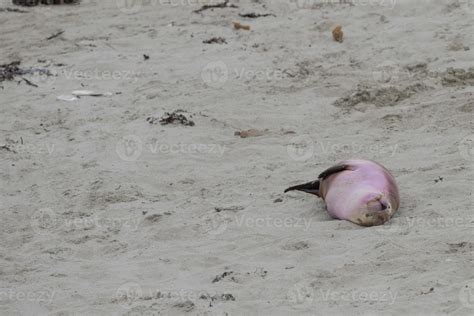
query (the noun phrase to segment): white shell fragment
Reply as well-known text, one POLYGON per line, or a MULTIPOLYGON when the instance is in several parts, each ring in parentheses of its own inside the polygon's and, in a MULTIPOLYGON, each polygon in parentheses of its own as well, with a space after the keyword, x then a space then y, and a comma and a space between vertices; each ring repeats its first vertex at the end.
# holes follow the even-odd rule
POLYGON ((80 99, 73 95, 61 95, 57 97, 57 100, 64 101, 65 101, 71 102, 76 101, 80 99))
POLYGON ((87 90, 76 90, 71 93, 75 96, 81 97, 79 96, 91 96, 95 97, 106 96, 112 96, 112 93, 110 92, 103 92, 105 93, 93 91, 87 90))

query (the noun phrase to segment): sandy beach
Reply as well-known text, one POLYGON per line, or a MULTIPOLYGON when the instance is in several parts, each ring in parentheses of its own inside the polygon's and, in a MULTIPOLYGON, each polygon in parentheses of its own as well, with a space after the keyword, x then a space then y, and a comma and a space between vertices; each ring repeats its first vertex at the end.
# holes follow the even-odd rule
POLYGON ((0 315, 474 315, 474 148, 474 2, 465 0, 382 0, 374 1, 286 0, 221 0, 117 1, 84 0, 78 5, 16 6, 5 0, 0 5, 0 70, 15 69, 14 77, 0 79, 0 315), (374 159, 386 166, 394 175, 400 187, 401 206, 394 218, 383 226, 363 227, 330 218, 322 201, 313 196, 294 192, 283 194, 285 187, 316 179, 318 174, 338 161, 352 158, 374 159), (340 24, 344 40, 335 42, 331 31, 340 24))

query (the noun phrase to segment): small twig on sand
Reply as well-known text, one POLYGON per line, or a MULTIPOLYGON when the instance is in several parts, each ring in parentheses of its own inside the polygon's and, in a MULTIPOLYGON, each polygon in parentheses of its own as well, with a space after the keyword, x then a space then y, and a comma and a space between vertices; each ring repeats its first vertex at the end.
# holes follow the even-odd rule
POLYGON ((7 145, 2 145, 1 147, 0 145, 0 150, 5 150, 9 152, 15 153, 17 152, 12 149, 7 145))
POLYGON ((213 37, 213 38, 206 40, 203 41, 204 44, 227 44, 227 42, 225 38, 221 37, 213 37))
POLYGON ((60 31, 59 31, 55 33, 47 38, 46 39, 46 40, 50 40, 55 38, 61 35, 66 31, 62 30, 60 31))
POLYGON ((0 8, 0 12, 9 12, 24 13, 28 13, 28 11, 23 10, 15 8, 0 8))
POLYGON ((270 13, 266 14, 251 13, 241 14, 240 12, 239 16, 241 17, 248 18, 253 18, 266 17, 271 16, 276 17, 276 15, 270 13))
POLYGON ((21 78, 29 85, 37 88, 40 87, 29 80, 23 77, 21 78))
POLYGON ((228 4, 229 0, 225 0, 224 2, 213 5, 204 5, 199 9, 192 11, 195 13, 199 13, 206 10, 217 8, 238 8, 238 6, 231 4, 230 5, 228 4))

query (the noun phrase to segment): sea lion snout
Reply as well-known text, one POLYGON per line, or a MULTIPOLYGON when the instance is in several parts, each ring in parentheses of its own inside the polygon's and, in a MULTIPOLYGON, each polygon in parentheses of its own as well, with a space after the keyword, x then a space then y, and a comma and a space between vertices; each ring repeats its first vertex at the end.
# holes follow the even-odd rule
POLYGON ((386 212, 382 211, 365 211, 367 212, 363 212, 362 216, 360 216, 357 220, 358 223, 363 226, 375 226, 382 225, 390 219, 390 215, 386 212))
POLYGON ((381 225, 388 221, 391 217, 392 209, 390 202, 385 199, 381 193, 376 195, 370 195, 366 198, 367 202, 360 201, 363 205, 356 214, 354 222, 359 224, 363 226, 374 226, 381 225))

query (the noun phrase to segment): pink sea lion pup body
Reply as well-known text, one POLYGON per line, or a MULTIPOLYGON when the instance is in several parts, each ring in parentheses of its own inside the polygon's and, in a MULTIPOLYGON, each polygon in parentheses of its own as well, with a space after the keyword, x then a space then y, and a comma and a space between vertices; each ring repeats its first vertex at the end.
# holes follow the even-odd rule
POLYGON ((381 225, 390 219, 399 208, 400 202, 398 187, 392 174, 383 166, 373 161, 367 160, 348 160, 339 163, 320 174, 318 180, 288 188, 285 192, 293 190, 297 190, 317 195, 325 201, 328 212, 333 218, 350 221, 358 225, 367 226, 381 225))

